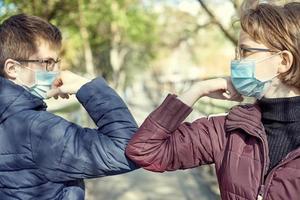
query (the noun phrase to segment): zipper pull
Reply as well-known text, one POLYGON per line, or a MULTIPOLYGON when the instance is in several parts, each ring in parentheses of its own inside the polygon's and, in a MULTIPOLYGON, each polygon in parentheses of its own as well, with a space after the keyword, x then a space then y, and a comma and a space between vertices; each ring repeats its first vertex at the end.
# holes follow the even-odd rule
POLYGON ((263 197, 259 194, 257 198, 257 200, 263 200, 263 197))
POLYGON ((259 193, 257 197, 257 200, 263 200, 264 191, 265 187, 264 185, 261 185, 259 191, 259 193))

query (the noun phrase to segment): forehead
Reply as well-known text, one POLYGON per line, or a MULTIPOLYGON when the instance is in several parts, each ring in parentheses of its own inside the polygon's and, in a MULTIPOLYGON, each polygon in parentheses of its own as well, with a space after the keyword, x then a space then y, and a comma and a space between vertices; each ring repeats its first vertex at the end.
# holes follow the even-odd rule
POLYGON ((259 43, 253 40, 246 32, 242 31, 241 30, 239 37, 238 45, 240 46, 253 47, 262 48, 266 48, 266 46, 261 43, 259 43))
POLYGON ((57 47, 50 44, 51 43, 47 41, 42 39, 40 39, 36 41, 37 50, 38 51, 29 58, 39 59, 50 58, 57 59, 60 51, 60 47, 57 47))

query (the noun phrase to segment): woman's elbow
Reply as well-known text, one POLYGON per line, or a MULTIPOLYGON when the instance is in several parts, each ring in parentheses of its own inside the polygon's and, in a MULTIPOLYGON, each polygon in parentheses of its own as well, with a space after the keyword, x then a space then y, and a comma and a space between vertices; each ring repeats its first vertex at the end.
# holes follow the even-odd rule
POLYGON ((129 144, 126 148, 125 153, 127 157, 131 160, 138 166, 149 171, 156 172, 162 172, 166 171, 166 167, 164 162, 154 162, 152 161, 156 160, 153 155, 150 154, 142 151, 143 148, 141 147, 136 147, 130 143, 129 144))

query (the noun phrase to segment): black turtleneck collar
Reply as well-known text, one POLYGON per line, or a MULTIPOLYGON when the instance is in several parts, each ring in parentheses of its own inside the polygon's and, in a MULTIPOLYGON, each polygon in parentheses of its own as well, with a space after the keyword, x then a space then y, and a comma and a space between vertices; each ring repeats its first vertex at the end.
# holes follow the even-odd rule
POLYGON ((291 122, 300 121, 300 96, 295 96, 297 97, 277 98, 263 98, 257 102, 259 106, 261 109, 262 115, 262 119, 272 120, 276 121, 287 122, 291 122))

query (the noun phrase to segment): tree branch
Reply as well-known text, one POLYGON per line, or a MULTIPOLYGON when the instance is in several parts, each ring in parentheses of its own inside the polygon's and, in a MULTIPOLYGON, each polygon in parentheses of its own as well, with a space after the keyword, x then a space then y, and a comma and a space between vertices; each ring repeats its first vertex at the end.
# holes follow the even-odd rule
POLYGON ((207 6, 203 1, 204 0, 198 0, 202 7, 209 16, 211 18, 211 22, 212 20, 219 28, 230 41, 235 45, 237 44, 237 39, 223 26, 219 20, 217 20, 216 16, 209 10, 207 6))
POLYGON ((240 9, 239 8, 239 2, 238 4, 239 0, 229 0, 232 2, 233 6, 235 9, 236 10, 240 9))
POLYGON ((201 24, 200 26, 200 24, 195 27, 196 28, 186 33, 171 45, 170 48, 174 49, 178 47, 182 42, 186 41, 190 38, 193 33, 197 33, 200 29, 205 28, 214 23, 210 21, 211 22, 204 23, 206 24, 201 24))

